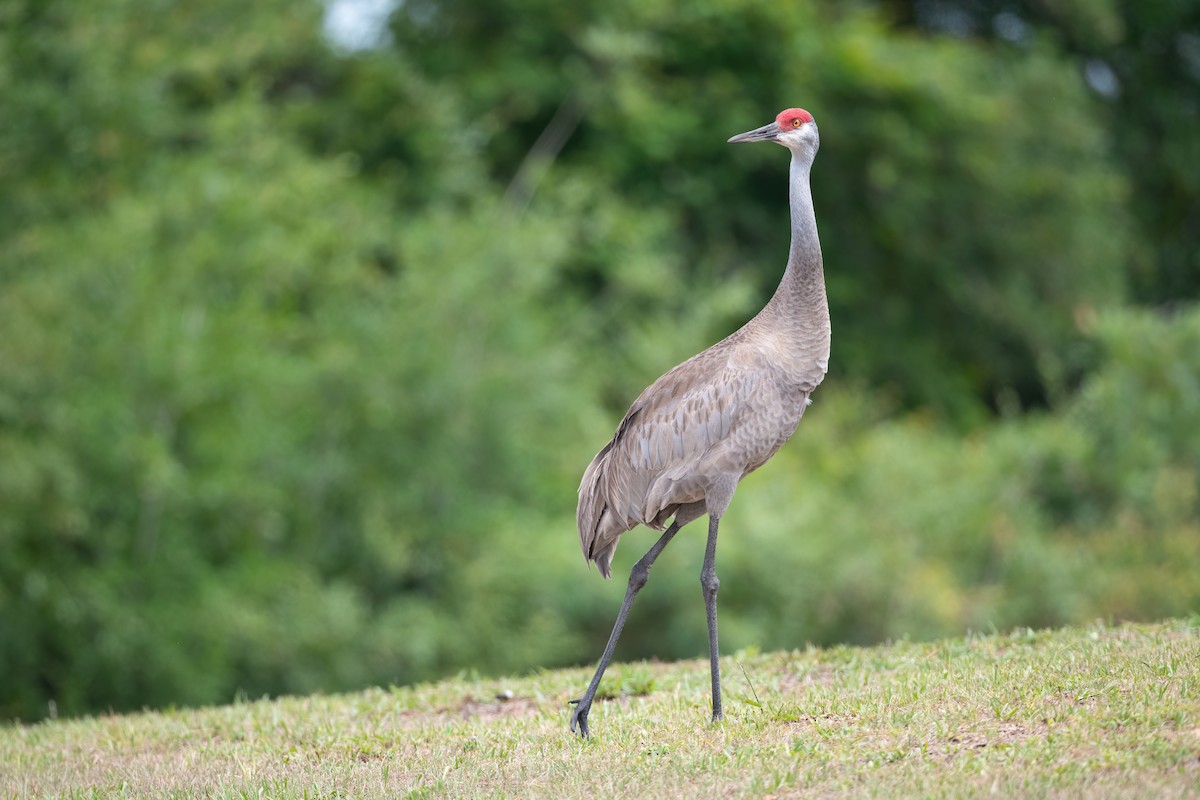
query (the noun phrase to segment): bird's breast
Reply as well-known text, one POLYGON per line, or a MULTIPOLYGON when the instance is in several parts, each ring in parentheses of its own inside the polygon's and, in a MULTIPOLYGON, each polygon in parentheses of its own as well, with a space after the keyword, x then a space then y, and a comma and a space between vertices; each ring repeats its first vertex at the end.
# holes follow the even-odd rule
POLYGON ((804 395, 803 400, 821 383, 828 369, 830 348, 828 330, 810 331, 802 327, 761 331, 748 342, 747 361, 751 363, 753 369, 770 376, 786 395, 804 395))

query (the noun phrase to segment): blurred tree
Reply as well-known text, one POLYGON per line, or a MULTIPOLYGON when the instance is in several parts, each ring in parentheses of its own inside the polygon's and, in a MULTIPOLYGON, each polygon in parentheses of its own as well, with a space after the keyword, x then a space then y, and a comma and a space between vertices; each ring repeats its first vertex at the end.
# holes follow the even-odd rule
MULTIPOLYGON (((273 131, 270 116, 251 98, 233 97, 195 129, 204 147, 143 159, 135 186, 92 215, 41 225, 0 302, 0 459, 6 465, 0 480, 0 659, 8 679, 0 714, 37 716, 41 698, 55 698, 62 712, 174 702, 213 702, 236 692, 308 691, 430 675, 491 650, 489 664, 511 664, 536 641, 540 658, 572 641, 560 628, 537 622, 538 594, 509 590, 519 602, 507 624, 464 611, 478 587, 465 584, 473 558, 490 560, 490 540, 518 508, 539 508, 551 493, 563 513, 571 487, 534 446, 540 434, 565 439, 587 397, 563 375, 571 361, 554 343, 560 316, 540 309, 565 240, 544 222, 507 234, 483 199, 460 221, 434 211, 399 232, 391 229, 387 202, 342 160, 313 161, 273 131), (546 269, 518 269, 530 257, 546 269), (531 396, 524 387, 541 382, 548 387, 531 396)), ((541 527, 552 508, 529 516, 529 526, 541 527)))
POLYGON ((982 38, 1007 45, 1019 54, 1049 47, 1069 57, 1101 103, 1103 127, 1133 192, 1129 204, 1142 244, 1133 251, 1130 263, 1131 286, 1136 299, 1153 304, 1169 304, 1200 298, 1200 140, 1194 133, 1200 126, 1200 5, 1192 0, 1156 0, 1134 3, 1112 0, 1056 2, 1045 0, 975 0, 969 3, 953 3, 942 0, 888 0, 882 3, 901 22, 927 31, 982 38))

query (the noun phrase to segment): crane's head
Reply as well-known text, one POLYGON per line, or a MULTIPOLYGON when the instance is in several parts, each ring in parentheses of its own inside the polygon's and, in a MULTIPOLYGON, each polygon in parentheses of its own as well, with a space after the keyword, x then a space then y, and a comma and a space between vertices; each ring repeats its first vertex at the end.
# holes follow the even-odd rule
POLYGON ((819 137, 814 119, 808 111, 800 108, 791 108, 780 112, 774 122, 754 130, 731 137, 728 143, 755 142, 774 142, 794 150, 811 148, 814 153, 819 146, 819 137))

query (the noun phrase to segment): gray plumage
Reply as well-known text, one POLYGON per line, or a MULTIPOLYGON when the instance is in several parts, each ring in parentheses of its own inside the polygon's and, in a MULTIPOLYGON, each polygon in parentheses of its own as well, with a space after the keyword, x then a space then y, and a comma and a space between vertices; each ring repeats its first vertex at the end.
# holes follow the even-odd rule
POLYGON ((739 330, 661 376, 632 404, 613 437, 588 466, 580 483, 577 522, 584 556, 595 563, 607 579, 620 535, 640 524, 661 531, 676 514, 688 522, 708 512, 722 515, 738 481, 767 461, 793 435, 811 395, 827 371, 830 346, 830 325, 821 254, 809 184, 809 171, 818 146, 815 124, 808 124, 811 134, 792 146, 791 178, 792 244, 787 267, 776 293, 762 310, 739 330))
POLYGON ((588 714, 635 597, 647 580, 652 564, 682 526, 706 513, 710 521, 701 581, 707 616, 714 722, 722 718, 717 621, 718 581, 715 560, 719 523, 740 480, 774 455, 796 430, 811 395, 827 373, 830 345, 830 325, 821 254, 809 184, 809 172, 819 146, 819 134, 810 114, 800 108, 782 111, 773 123, 731 138, 729 142, 772 141, 791 150, 790 191, 792 238, 787 266, 778 289, 763 309, 735 333, 666 373, 646 389, 630 408, 613 437, 586 469, 579 490, 577 521, 583 554, 608 578, 620 535, 641 524, 665 532, 631 570, 626 594, 609 639, 588 688, 575 703, 570 728, 588 736, 588 714))

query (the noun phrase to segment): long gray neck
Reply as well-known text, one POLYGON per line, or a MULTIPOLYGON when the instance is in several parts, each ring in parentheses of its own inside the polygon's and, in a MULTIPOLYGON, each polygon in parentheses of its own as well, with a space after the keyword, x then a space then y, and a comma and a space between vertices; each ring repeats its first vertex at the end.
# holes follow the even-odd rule
POLYGON ((823 263, 810 185, 811 157, 799 151, 793 151, 790 165, 789 188, 792 233, 788 264, 781 287, 798 288, 803 285, 814 285, 820 288, 820 297, 824 297, 823 263))
POLYGON ((795 366, 807 376, 805 382, 811 382, 814 388, 827 369, 829 355, 830 325, 821 251, 809 179, 815 150, 792 150, 789 187, 792 235, 787 267, 777 290, 759 316, 760 322, 774 332, 786 334, 797 362, 795 366))

